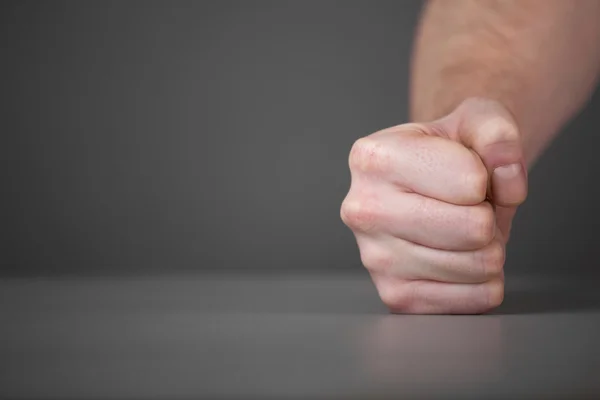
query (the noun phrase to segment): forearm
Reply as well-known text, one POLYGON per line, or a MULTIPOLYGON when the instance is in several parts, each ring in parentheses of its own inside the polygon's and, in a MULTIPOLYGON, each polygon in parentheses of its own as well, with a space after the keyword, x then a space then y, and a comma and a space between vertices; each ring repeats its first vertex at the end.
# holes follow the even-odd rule
POLYGON ((584 106, 595 86, 600 68, 600 1, 594 0, 507 0, 503 1, 481 0, 431 0, 425 7, 415 41, 411 70, 410 116, 412 121, 429 121, 447 114, 467 97, 485 97, 500 101, 513 115, 521 131, 527 164, 531 166, 555 135, 584 106))

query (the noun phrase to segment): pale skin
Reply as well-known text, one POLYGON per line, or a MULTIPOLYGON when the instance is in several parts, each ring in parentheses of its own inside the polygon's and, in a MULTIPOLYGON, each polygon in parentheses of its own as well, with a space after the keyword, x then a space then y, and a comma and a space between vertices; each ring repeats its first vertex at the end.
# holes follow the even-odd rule
POLYGON ((518 208, 527 198, 528 172, 562 127, 580 111, 595 88, 600 70, 600 0, 433 0, 426 3, 416 35, 411 69, 410 122, 379 131, 357 140, 350 151, 351 186, 341 206, 341 218, 355 235, 362 262, 369 272, 381 298, 391 312, 413 314, 480 314, 498 307, 504 299, 504 265, 512 221, 518 208))

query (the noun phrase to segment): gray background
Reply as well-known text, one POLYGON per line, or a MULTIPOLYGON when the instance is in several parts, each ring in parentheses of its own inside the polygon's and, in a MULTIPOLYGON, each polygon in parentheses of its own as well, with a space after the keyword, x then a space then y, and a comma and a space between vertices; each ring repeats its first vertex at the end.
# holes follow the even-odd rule
MULTIPOLYGON (((290 272, 295 270, 360 271, 360 262, 354 238, 339 220, 339 208, 348 188, 347 154, 354 140, 382 128, 406 122, 408 66, 413 31, 421 3, 416 1, 232 2, 20 2, 4 2, 0 11, 1 187, 2 273, 6 275, 103 274, 146 274, 204 270, 290 272)), ((517 215, 506 270, 545 274, 549 271, 583 274, 596 274, 598 216, 592 192, 597 181, 598 105, 597 98, 558 138, 531 173, 530 198, 517 215)))

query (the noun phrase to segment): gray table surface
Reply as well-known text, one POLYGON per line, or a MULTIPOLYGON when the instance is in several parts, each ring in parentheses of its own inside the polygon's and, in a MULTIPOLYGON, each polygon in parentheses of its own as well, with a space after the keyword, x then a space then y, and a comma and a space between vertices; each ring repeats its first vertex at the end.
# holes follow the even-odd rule
POLYGON ((367 275, 226 275, 153 276, 147 277, 5 279, 0 281, 0 395, 4 398, 170 398, 263 398, 356 398, 367 399, 390 398, 600 398, 600 291, 596 289, 600 282, 518 277, 508 277, 504 306, 486 316, 391 316, 381 304, 367 275))

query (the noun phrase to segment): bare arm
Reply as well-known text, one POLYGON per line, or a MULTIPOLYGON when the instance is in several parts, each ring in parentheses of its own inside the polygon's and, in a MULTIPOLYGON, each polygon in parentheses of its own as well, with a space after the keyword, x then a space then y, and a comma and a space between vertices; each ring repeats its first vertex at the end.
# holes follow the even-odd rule
POLYGON ((483 97, 497 100, 512 112, 522 135, 526 162, 530 167, 556 134, 586 103, 595 86, 600 68, 600 0, 431 0, 426 3, 416 37, 412 65, 410 118, 414 121, 430 121, 447 114, 467 97, 483 97))

